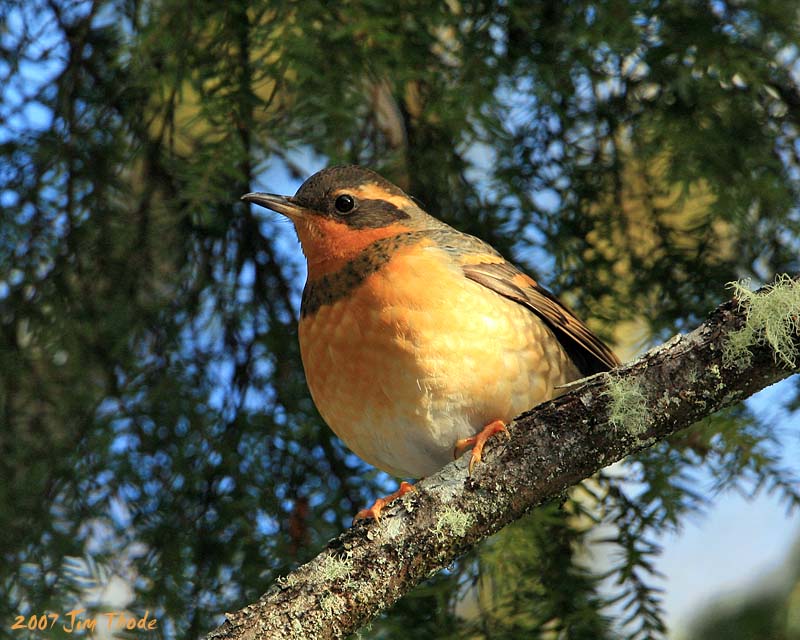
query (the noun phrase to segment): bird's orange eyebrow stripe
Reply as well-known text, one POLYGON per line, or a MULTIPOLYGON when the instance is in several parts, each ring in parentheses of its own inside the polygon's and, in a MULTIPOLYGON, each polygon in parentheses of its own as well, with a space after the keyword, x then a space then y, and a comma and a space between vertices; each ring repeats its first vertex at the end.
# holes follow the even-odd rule
POLYGON ((343 189, 337 190, 334 195, 341 193, 348 193, 356 196, 357 198, 365 200, 382 200, 390 203, 401 210, 409 206, 414 204, 412 200, 406 196, 399 194, 390 192, 376 184, 370 183, 365 183, 353 189, 343 189))

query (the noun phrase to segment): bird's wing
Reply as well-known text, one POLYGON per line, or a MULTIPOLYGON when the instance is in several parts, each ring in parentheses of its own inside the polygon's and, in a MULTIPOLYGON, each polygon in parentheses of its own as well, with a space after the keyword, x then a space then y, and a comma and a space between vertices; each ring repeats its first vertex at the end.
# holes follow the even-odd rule
POLYGON ((533 279, 506 260, 489 245, 476 238, 463 234, 454 235, 440 231, 438 235, 447 235, 437 240, 459 261, 466 277, 529 309, 540 317, 551 329, 579 370, 585 376, 611 369, 620 364, 619 358, 596 335, 550 292, 541 286, 533 279))

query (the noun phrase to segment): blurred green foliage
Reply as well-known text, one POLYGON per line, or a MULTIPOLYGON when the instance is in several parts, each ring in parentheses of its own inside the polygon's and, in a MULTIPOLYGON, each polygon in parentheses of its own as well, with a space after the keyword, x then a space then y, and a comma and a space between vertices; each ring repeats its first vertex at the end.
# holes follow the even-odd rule
POLYGON ((800 640, 800 543, 796 543, 785 562, 765 584, 756 586, 751 594, 722 598, 708 606, 694 621, 684 640, 800 640))
MULTIPOLYGON (((259 217, 237 200, 246 191, 299 182, 325 163, 357 162, 378 169, 447 221, 488 241, 551 285, 626 354, 694 324, 725 296, 724 283, 747 275, 759 280, 800 269, 799 16, 782 0, 468 2, 178 2, 174 0, 5 0, 0 12, 0 621, 18 614, 68 610, 77 602, 103 606, 92 590, 115 576, 135 590, 128 608, 157 612, 164 637, 197 637, 220 621, 221 614, 257 597, 274 578, 315 554, 365 503, 392 484, 346 451, 319 420, 306 389, 294 333, 303 269, 288 226, 272 217, 259 217)), ((604 474, 499 534, 375 620, 365 638, 659 637, 665 632, 653 561, 659 536, 707 501, 697 479, 710 472, 715 488, 774 489, 792 506, 800 503, 794 470, 782 468, 777 434, 740 406, 629 460, 626 478, 604 474), (605 576, 585 559, 598 523, 615 550, 605 576)))

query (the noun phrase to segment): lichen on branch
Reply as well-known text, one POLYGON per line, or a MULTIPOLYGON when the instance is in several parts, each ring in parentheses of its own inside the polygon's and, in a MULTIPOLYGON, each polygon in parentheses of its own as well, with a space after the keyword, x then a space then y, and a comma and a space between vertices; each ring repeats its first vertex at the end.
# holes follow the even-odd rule
POLYGON ((724 345, 723 364, 743 369, 750 365, 752 358, 752 346, 766 344, 772 349, 775 359, 790 369, 797 368, 798 350, 796 339, 800 332, 800 283, 787 274, 782 274, 777 277, 773 283, 757 291, 750 290, 750 279, 729 283, 728 288, 732 289, 740 310, 746 311, 746 319, 743 328, 730 332, 724 345))

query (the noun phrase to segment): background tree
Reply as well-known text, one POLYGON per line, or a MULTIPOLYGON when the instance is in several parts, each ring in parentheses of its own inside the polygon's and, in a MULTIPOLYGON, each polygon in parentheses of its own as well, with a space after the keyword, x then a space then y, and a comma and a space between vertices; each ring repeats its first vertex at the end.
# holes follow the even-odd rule
POLYGON ((719 639, 744 640, 767 638, 778 640, 792 640, 800 636, 800 547, 796 544, 778 573, 769 580, 769 584, 757 585, 752 594, 731 598, 720 598, 695 619, 686 640, 715 640, 719 639))
MULTIPOLYGON (((157 611, 163 635, 194 637, 215 626, 215 615, 256 597, 273 578, 311 555, 388 482, 355 458, 323 427, 305 388, 295 336, 302 268, 288 225, 245 208, 237 197, 255 188, 288 192, 313 170, 332 162, 356 162, 376 168, 418 197, 431 212, 488 241, 560 293, 625 355, 695 323, 724 296, 724 283, 746 275, 760 281, 800 267, 799 17, 780 0, 692 2, 352 2, 231 2, 8 0, 0 6, 0 409, 1 618, 43 610, 63 611, 86 596, 86 588, 117 574, 137 591, 130 607, 157 611)), ((498 535, 375 621, 373 637, 507 637, 561 631, 572 637, 658 636, 664 631, 652 574, 653 537, 705 503, 693 484, 698 468, 711 471, 719 488, 769 486, 795 506, 800 500, 793 472, 782 468, 775 433, 746 407, 738 407, 628 461, 625 480, 606 473, 498 535), (596 522, 610 524, 618 547, 611 596, 581 557, 596 522)))

